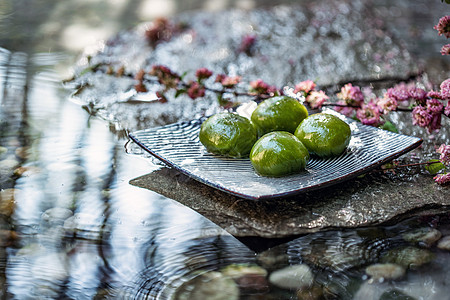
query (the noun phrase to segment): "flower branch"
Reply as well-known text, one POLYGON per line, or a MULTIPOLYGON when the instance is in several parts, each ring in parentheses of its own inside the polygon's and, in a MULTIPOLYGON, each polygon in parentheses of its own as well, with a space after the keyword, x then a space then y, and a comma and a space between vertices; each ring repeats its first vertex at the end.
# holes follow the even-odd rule
MULTIPOLYGON (((325 86, 320 90, 312 80, 302 81, 296 84, 294 88, 288 89, 289 93, 313 109, 320 109, 325 106, 330 107, 337 111, 366 125, 374 126, 393 131, 397 131, 394 124, 388 122, 388 115, 392 112, 407 112, 411 114, 412 124, 425 128, 429 134, 439 131, 441 127, 442 116, 450 117, 450 78, 446 79, 433 89, 424 87, 412 81, 410 77, 405 80, 385 90, 382 95, 376 95, 372 89, 367 87, 363 89, 354 83, 339 83, 340 90, 330 94, 325 93, 336 85, 325 86)), ((148 70, 140 70, 135 74, 126 71, 124 67, 120 67, 115 71, 111 66, 98 64, 90 66, 81 72, 80 76, 87 72, 103 72, 112 76, 132 78, 135 82, 134 88, 137 93, 145 93, 151 90, 155 92, 160 102, 168 102, 168 91, 176 98, 184 94, 194 100, 205 97, 207 93, 216 95, 220 105, 226 108, 230 108, 239 104, 235 98, 242 97, 249 97, 258 102, 273 96, 284 94, 284 90, 258 79, 251 81, 246 86, 242 81, 242 76, 222 74, 215 74, 207 68, 199 68, 194 75, 187 76, 187 72, 181 75, 163 65, 154 65, 148 70)), ((185 28, 181 26, 172 24, 165 19, 158 19, 152 23, 146 32, 146 37, 151 45, 155 47, 158 43, 165 42, 185 28)), ((439 161, 431 161, 414 165, 426 165, 429 172, 435 174, 435 180, 439 183, 445 183, 450 182, 450 174, 446 170, 449 166, 450 146, 443 145, 436 151, 441 154, 439 161)), ((434 28, 446 38, 450 38, 450 15, 441 18, 434 28)), ((243 37, 239 51, 251 55, 257 37, 252 35, 243 37)), ((387 81, 398 81, 398 78, 382 78, 372 80, 368 83, 387 81)), ((444 56, 450 54, 450 44, 443 46, 441 52, 444 56)), ((81 86, 78 90, 85 88, 81 86)))

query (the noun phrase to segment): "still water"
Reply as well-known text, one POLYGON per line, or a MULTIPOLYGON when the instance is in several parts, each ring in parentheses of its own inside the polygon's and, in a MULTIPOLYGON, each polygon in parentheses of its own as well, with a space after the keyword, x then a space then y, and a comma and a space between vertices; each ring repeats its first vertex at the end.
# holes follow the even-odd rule
POLYGON ((65 52, 48 52, 28 53, 0 48, 0 276, 2 298, 11 299, 446 299, 450 290, 450 253, 443 237, 450 235, 450 221, 448 214, 411 219, 396 225, 319 233, 294 238, 279 245, 266 240, 240 241, 201 215, 175 201, 148 190, 141 189, 128 184, 131 179, 158 169, 160 165, 145 157, 127 154, 124 147, 128 140, 106 121, 89 115, 80 105, 71 101, 70 92, 62 87, 61 76, 55 69, 70 60, 72 55, 65 52), (376 279, 367 275, 367 267, 377 263, 393 263, 402 267, 395 270, 402 274, 395 280, 376 279))
POLYGON ((212 268, 228 260, 243 261, 254 259, 254 254, 209 221, 191 210, 157 194, 131 186, 128 181, 132 178, 149 172, 157 167, 145 159, 128 155, 123 151, 126 140, 117 138, 110 130, 106 122, 93 118, 69 99, 52 67, 61 57, 55 54, 30 56, 1 49, 1 79, 3 90, 1 117, 1 142, 2 258, 1 262, 3 294, 9 298, 24 299, 38 297, 82 299, 89 299, 101 294, 116 296, 158 294, 165 282, 170 282, 188 272, 185 265, 190 259, 193 265, 199 254, 210 259, 202 267, 212 268))

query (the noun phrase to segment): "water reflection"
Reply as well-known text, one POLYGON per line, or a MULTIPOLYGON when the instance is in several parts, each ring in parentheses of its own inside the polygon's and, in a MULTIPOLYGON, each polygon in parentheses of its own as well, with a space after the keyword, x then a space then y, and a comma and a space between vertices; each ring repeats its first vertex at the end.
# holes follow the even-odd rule
POLYGON ((91 299, 96 297, 113 298, 130 298, 167 297, 188 278, 195 277, 198 270, 214 270, 233 262, 252 262, 255 254, 224 231, 197 213, 173 201, 151 192, 130 186, 128 180, 140 174, 147 173, 160 167, 140 157, 126 155, 123 146, 126 141, 115 138, 104 121, 92 118, 77 105, 67 100, 68 94, 60 88, 60 82, 51 67, 65 56, 39 54, 31 58, 21 53, 11 53, 5 50, 1 56, 2 84, 6 91, 2 99, 1 161, 3 165, 1 187, 2 212, 5 217, 2 227, 13 229, 5 232, 2 269, 5 276, 5 292, 8 297, 20 299, 37 298, 54 298, 91 299), (20 174, 14 175, 20 169, 20 174))

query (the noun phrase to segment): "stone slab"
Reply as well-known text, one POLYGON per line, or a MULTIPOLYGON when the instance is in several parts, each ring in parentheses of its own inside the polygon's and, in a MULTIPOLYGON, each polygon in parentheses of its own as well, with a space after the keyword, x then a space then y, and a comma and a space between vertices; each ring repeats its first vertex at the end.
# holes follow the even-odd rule
POLYGON ((397 174, 374 172, 363 177, 334 186, 313 192, 282 199, 255 201, 239 198, 203 185, 173 169, 163 167, 155 172, 131 180, 130 184, 155 191, 167 197, 174 199, 195 210, 226 230, 233 235, 241 237, 254 236, 273 238, 285 237, 309 233, 332 228, 351 228, 374 225, 391 222, 414 215, 429 213, 437 209, 442 211, 450 208, 450 188, 437 185, 429 175, 403 172, 397 174))

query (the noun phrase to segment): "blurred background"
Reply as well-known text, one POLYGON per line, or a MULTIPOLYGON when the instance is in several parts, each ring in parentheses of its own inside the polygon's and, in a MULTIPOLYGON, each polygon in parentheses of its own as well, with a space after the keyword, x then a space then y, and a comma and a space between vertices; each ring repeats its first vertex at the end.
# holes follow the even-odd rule
POLYGON ((194 0, 181 1, 177 0, 113 0, 109 1, 101 0, 60 1, 42 0, 5 0, 0 3, 0 42, 11 50, 33 53, 63 52, 75 57, 81 53, 86 47, 90 47, 114 35, 119 31, 132 28, 140 23, 149 21, 158 17, 168 17, 184 11, 200 10, 207 11, 218 11, 229 8, 251 9, 257 7, 275 5, 279 3, 294 3, 300 1, 268 1, 244 0, 240 1, 230 0, 214 0, 210 1, 194 0))

